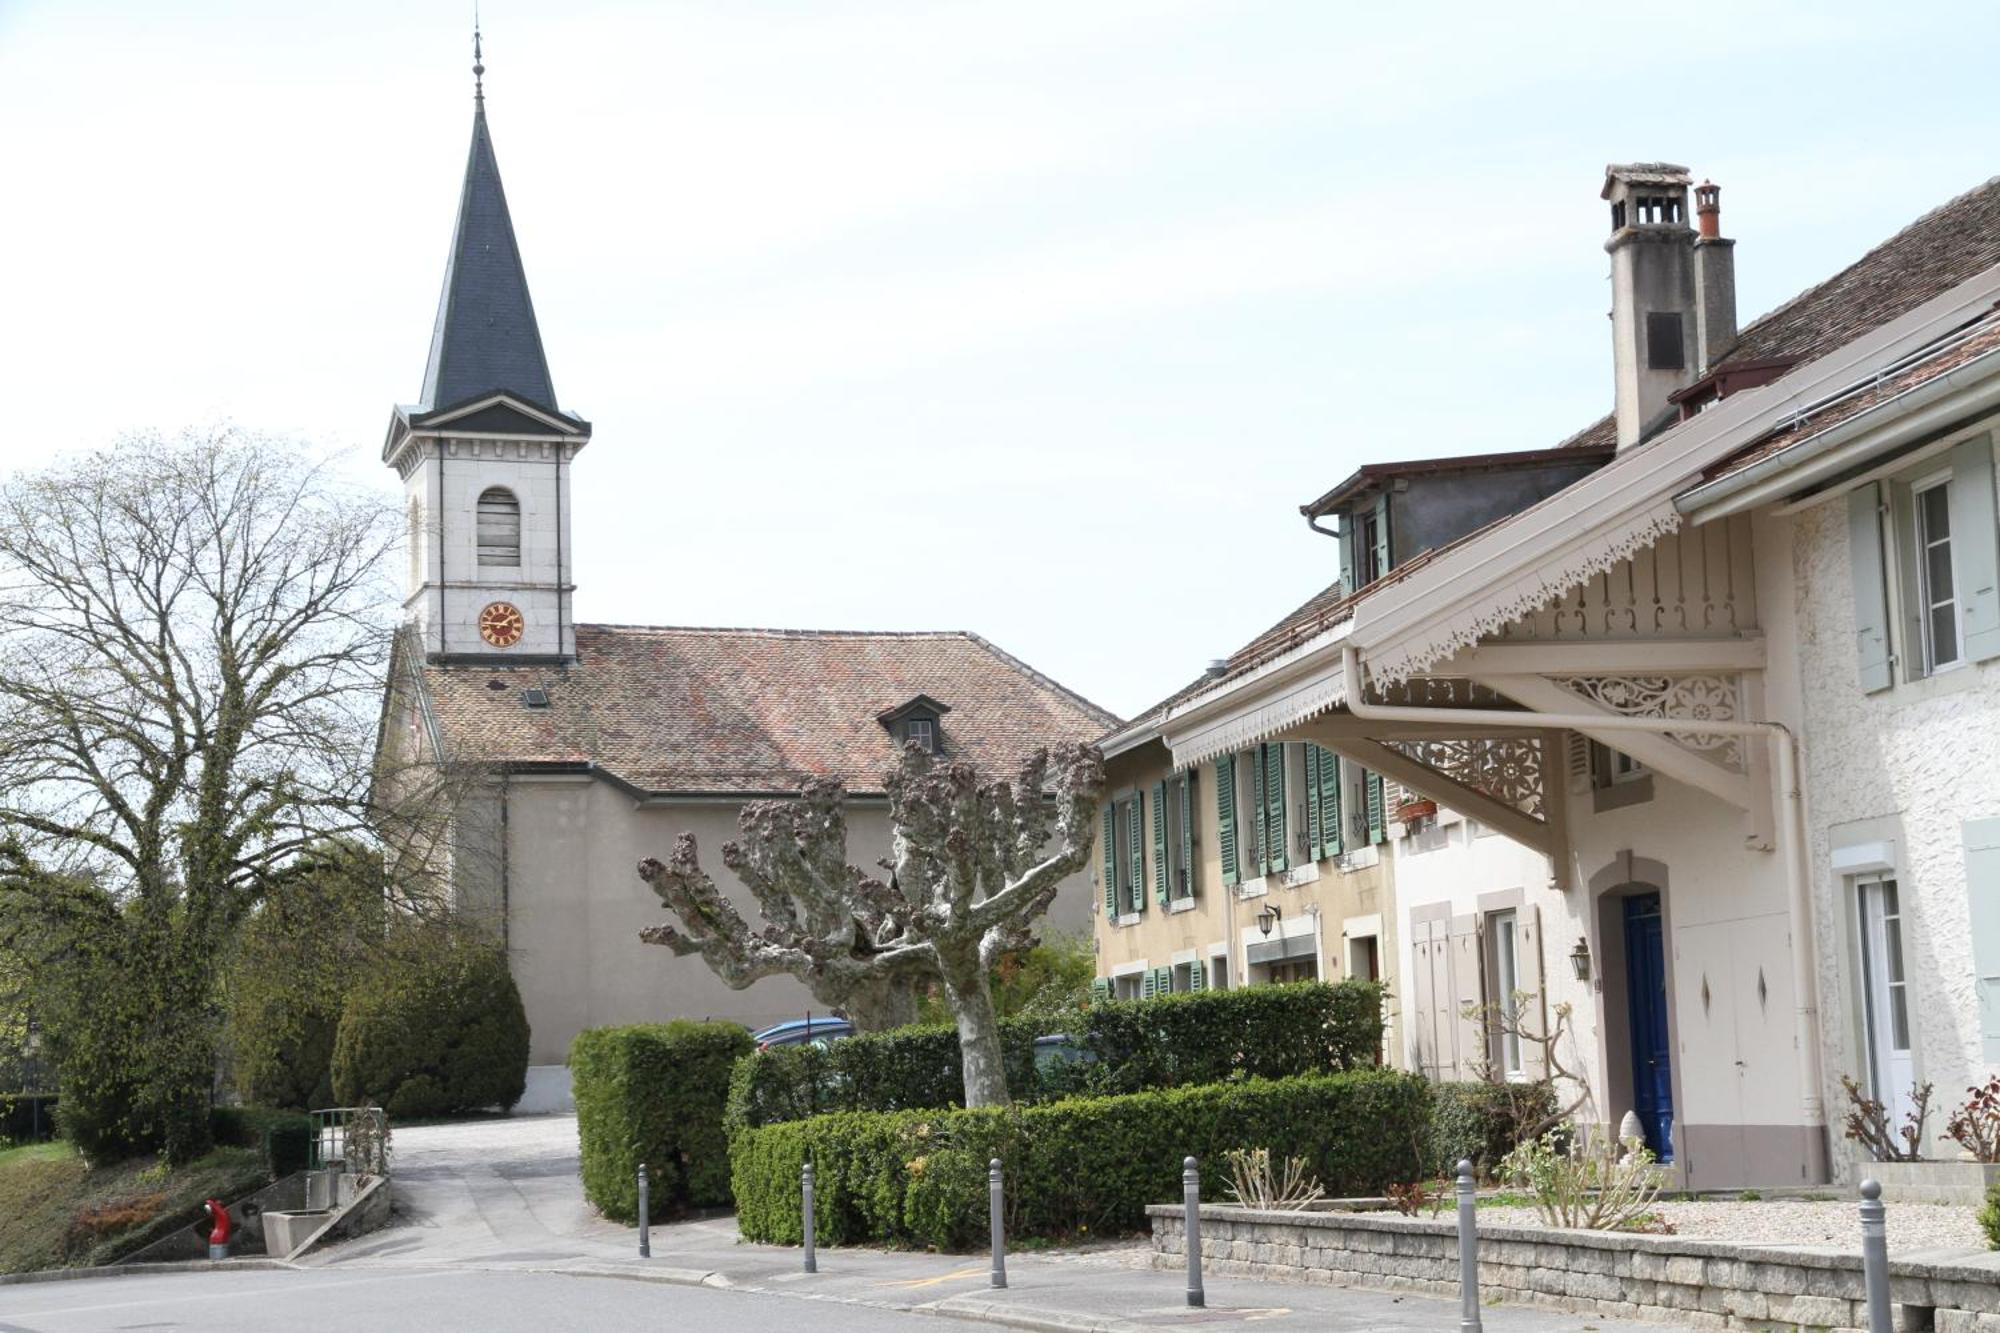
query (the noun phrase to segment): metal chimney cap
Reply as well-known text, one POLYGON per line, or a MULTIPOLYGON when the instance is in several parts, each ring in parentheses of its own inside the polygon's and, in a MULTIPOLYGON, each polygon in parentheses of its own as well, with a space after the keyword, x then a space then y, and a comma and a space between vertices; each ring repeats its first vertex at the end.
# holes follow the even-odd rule
POLYGON ((1229 659, 1211 659, 1205 669, 1205 676, 1211 679, 1218 679, 1228 674, 1229 666, 1229 659))

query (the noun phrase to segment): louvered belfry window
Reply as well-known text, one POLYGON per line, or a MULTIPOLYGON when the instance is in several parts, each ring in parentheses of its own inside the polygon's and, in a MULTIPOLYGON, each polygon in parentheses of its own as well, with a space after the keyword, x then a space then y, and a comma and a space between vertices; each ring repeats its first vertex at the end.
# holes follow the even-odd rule
POLYGON ((485 490, 480 496, 477 505, 478 564, 483 567, 518 567, 520 562, 521 516, 519 502, 511 492, 499 486, 485 490))

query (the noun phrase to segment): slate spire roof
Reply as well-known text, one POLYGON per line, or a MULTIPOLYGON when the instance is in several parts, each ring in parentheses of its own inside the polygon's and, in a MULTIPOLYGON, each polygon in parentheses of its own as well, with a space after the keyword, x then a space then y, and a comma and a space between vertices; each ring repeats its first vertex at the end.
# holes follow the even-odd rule
POLYGON ((433 412, 501 389, 539 406, 554 409, 557 404, 488 127, 482 89, 476 96, 471 146, 418 409, 433 412))

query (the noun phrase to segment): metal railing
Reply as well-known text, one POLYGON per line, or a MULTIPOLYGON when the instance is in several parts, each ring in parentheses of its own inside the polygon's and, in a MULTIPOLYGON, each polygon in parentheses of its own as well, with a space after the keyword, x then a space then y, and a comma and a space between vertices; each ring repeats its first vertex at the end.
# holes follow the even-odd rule
POLYGON ((390 1138, 387 1117, 382 1108, 372 1106, 317 1109, 309 1112, 313 1130, 312 1167, 322 1169, 337 1166, 351 1173, 388 1176, 390 1172, 390 1138))

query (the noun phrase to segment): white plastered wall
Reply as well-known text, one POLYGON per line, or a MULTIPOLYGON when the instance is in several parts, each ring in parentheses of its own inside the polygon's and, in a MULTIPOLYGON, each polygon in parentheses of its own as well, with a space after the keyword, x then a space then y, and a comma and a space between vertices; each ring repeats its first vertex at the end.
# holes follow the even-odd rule
MULTIPOLYGON (((1845 502, 1835 501, 1768 522, 1788 525, 1798 605, 1798 665, 1803 687, 1810 847, 1825 1046, 1828 1107, 1836 1121, 1846 1105, 1838 1075, 1863 1076, 1864 1054, 1855 966, 1852 883, 1832 870, 1831 853, 1837 847, 1892 839, 1904 920, 1903 943, 1916 1078, 1937 1086, 1931 1135, 1942 1133, 1942 1121, 1968 1088, 1996 1072, 1983 1057, 1961 826, 1965 820, 2000 815, 2000 663, 1976 664, 1867 695, 1858 686, 1845 502)), ((1852 1146, 1836 1140, 1836 1162, 1852 1175, 1852 1146)), ((1929 1151, 1948 1156, 1951 1145, 1931 1144, 1929 1151)))

